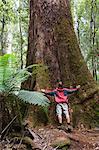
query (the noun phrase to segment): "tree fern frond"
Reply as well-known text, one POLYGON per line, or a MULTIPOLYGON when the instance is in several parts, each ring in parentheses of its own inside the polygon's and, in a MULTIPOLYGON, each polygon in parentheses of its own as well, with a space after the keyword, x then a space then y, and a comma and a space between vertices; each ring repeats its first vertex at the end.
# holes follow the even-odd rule
POLYGON ((50 102, 48 98, 42 93, 40 92, 34 91, 20 90, 17 96, 20 97, 18 98, 26 102, 34 105, 47 106, 48 106, 50 102))

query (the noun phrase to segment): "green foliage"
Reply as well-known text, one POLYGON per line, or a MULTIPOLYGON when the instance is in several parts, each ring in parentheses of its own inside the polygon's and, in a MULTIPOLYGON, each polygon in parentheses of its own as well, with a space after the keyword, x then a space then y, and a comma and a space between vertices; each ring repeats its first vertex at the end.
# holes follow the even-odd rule
POLYGON ((22 99, 22 100, 35 105, 37 104, 42 106, 47 105, 48 105, 49 101, 48 98, 45 97, 43 93, 37 92, 33 92, 21 90, 20 91, 21 83, 28 79, 29 76, 32 76, 32 73, 31 73, 27 70, 31 69, 35 71, 34 74, 37 73, 37 68, 42 68, 42 65, 36 64, 32 64, 34 65, 29 66, 26 68, 18 70, 15 69, 15 59, 14 55, 8 54, 7 54, 3 56, 0 56, 0 77, 1 75, 0 82, 0 91, 6 95, 4 96, 7 96, 8 97, 11 93, 16 95, 18 98, 22 99), (19 92, 18 96, 17 93, 17 92, 19 92))
POLYGON ((0 56, 0 90, 7 93, 14 91, 19 87, 20 87, 21 83, 26 80, 29 76, 30 75, 32 75, 26 70, 29 68, 25 68, 22 70, 18 70, 17 72, 16 65, 16 59, 14 55, 12 54, 5 54, 4 56, 0 56))
POLYGON ((91 72, 93 72, 95 68, 95 70, 97 74, 97 79, 99 74, 98 70, 99 66, 98 51, 98 40, 99 34, 98 25, 99 15, 98 2, 99 2, 98 0, 94 1, 86 0, 72 0, 72 10, 74 21, 74 25, 76 30, 75 30, 78 36, 78 29, 79 31, 79 35, 81 51, 87 64, 87 65, 91 72), (78 23, 79 21, 79 25, 78 23))
POLYGON ((21 62, 23 59, 23 66, 25 66, 25 62, 26 54, 28 43, 28 31, 29 13, 29 1, 27 0, 18 0, 20 1, 12 0, 0 0, 0 32, 2 33, 0 38, 2 39, 0 43, 0 47, 1 53, 8 53, 12 52, 16 53, 17 58, 19 63, 18 63, 20 67, 21 62), (3 45, 3 49, 1 45, 1 43, 3 45), (3 25, 3 20, 4 22, 4 28, 3 25), (23 57, 22 59, 21 61, 21 56, 23 57), (20 30, 20 25, 21 27, 21 31, 20 30), (21 51, 21 47, 22 49, 22 54, 21 51), (20 31, 21 33, 20 35, 20 31))
POLYGON ((12 54, 7 54, 3 56, 0 56, 0 91, 1 89, 4 90, 5 89, 5 85, 4 87, 6 81, 15 71, 14 67, 15 68, 16 59, 14 55, 12 54))
POLYGON ((28 0, 19 0, 18 4, 17 2, 15 2, 17 6, 15 9, 16 23, 14 24, 13 31, 15 30, 16 32, 11 33, 13 34, 13 36, 12 51, 16 51, 15 52, 18 57, 19 65, 20 65, 22 60, 23 60, 23 64, 24 66, 26 62, 25 58, 26 60, 26 54, 28 43, 28 32, 29 16, 29 5, 28 0), (22 55, 22 59, 21 61, 21 57, 22 55))
POLYGON ((14 117, 14 116, 18 116, 15 122, 15 124, 18 123, 19 125, 23 125, 22 124, 23 117, 26 117, 27 114, 26 109, 28 105, 25 103, 36 105, 40 105, 38 106, 44 107, 49 105, 49 101, 47 97, 42 93, 38 92, 26 91, 20 89, 21 87, 21 83, 28 79, 28 77, 34 75, 33 73, 32 75, 32 71, 36 71, 34 70, 40 67, 44 67, 40 64, 34 64, 23 69, 17 69, 16 66, 16 60, 14 55, 10 54, 7 54, 3 56, 0 56, 0 78, 0 95, 2 95, 3 99, 3 108, 1 108, 1 114, 6 114, 6 117, 9 118, 5 123, 5 120, 1 121, 7 125, 9 121, 9 119, 10 119, 14 117), (31 73, 29 71, 30 69, 31 73))
POLYGON ((28 103, 36 105, 44 106, 48 106, 50 102, 49 101, 47 97, 45 96, 44 95, 44 94, 40 92, 32 91, 20 90, 17 96, 22 100, 28 103))
POLYGON ((2 18, 3 14, 7 24, 9 21, 14 21, 14 15, 15 17, 14 13, 13 4, 14 6, 14 1, 10 0, 11 1, 6 0, 4 3, 3 0, 2 1, 0 0, 0 18, 2 18))

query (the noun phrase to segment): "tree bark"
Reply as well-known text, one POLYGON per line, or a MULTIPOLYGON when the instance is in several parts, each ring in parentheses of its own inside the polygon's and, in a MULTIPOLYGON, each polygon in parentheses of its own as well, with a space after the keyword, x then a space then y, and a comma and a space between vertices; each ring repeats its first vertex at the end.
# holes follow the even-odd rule
MULTIPOLYGON (((2 22, 1 35, 1 50, 0 54, 3 55, 5 54, 4 47, 4 35, 5 23, 5 16, 4 12, 2 18, 2 22)), ((6 0, 2 0, 3 4, 5 5, 6 4, 6 0)), ((5 9, 2 10, 5 12, 5 9)))
MULTIPOLYGON (((78 94, 75 95, 75 102, 77 102, 79 106, 78 113, 81 112, 85 113, 84 106, 90 104, 89 101, 92 102, 95 94, 97 95, 98 88, 90 73, 82 56, 75 33, 74 31, 72 18, 70 9, 70 5, 69 0, 30 0, 30 14, 29 35, 29 43, 27 55, 27 66, 34 63, 42 63, 48 66, 49 74, 49 78, 51 86, 51 87, 55 87, 56 85, 57 79, 60 78, 63 82, 65 87, 69 87, 70 85, 74 86, 78 84, 82 85, 81 86, 81 89, 78 94)), ((27 85, 28 89, 31 89, 29 85, 33 85, 33 81, 31 78, 28 82, 27 80, 27 85)), ((78 117, 81 118, 82 114, 78 117)), ((73 102, 74 100, 72 102, 73 106, 74 106, 73 102)), ((37 84, 39 84, 38 81, 37 84)))
POLYGON ((21 64, 21 70, 23 67, 23 42, 22 29, 22 21, 21 16, 22 18, 21 13, 21 6, 22 8, 21 3, 19 0, 19 9, 20 7, 19 14, 19 24, 20 38, 20 58, 21 62, 20 60, 21 64))

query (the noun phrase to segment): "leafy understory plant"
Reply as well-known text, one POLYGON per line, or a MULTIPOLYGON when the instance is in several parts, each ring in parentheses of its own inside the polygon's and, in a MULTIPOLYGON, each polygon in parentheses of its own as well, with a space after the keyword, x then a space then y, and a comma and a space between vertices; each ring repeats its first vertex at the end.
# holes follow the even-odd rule
POLYGON ((31 73, 27 70, 31 69, 36 70, 40 67, 43 67, 42 64, 34 64, 26 68, 17 70, 16 68, 15 70, 15 59, 14 55, 10 54, 7 54, 3 56, 0 56, 0 93, 1 93, 6 97, 7 97, 12 94, 13 95, 14 95, 20 99, 26 102, 34 105, 47 106, 49 105, 49 101, 48 99, 43 93, 35 91, 21 90, 21 83, 28 79, 28 77, 33 75, 33 73, 31 73))
MULTIPOLYGON (((4 135, 5 137, 6 132, 10 127, 12 124, 13 122, 13 126, 12 128, 17 124, 22 130, 23 128, 23 119, 27 114, 26 110, 25 110, 27 105, 26 106, 25 102, 31 104, 41 106, 45 109, 47 109, 47 107, 44 107, 49 105, 49 101, 48 99, 43 93, 35 91, 21 90, 21 83, 28 79, 28 77, 33 75, 34 74, 28 71, 29 70, 35 70, 36 68, 43 67, 41 64, 34 64, 26 68, 17 70, 16 65, 16 63, 14 55, 10 54, 7 54, 3 56, 0 56, 0 139, 3 139, 4 135), (25 109, 23 109, 24 107, 25 109)), ((16 129, 18 128, 16 127, 15 127, 16 129)))
POLYGON ((34 64, 23 69, 17 69, 16 64, 16 60, 14 55, 10 54, 7 54, 3 56, 0 56, 0 109, 1 107, 0 112, 0 132, 5 131, 4 128, 4 127, 8 125, 12 118, 15 118, 16 115, 17 117, 15 124, 18 123, 21 127, 22 125, 23 119, 21 118, 25 117, 26 114, 23 113, 27 111, 23 109, 26 105, 26 103, 36 105, 41 106, 46 109, 49 104, 49 100, 43 93, 36 91, 21 90, 21 83, 28 79, 28 77, 33 76, 33 75, 32 71, 30 73, 29 70, 31 70, 36 71, 36 74, 38 69, 44 66, 41 64, 34 64), (7 120, 5 119, 6 117, 7 119, 7 120))

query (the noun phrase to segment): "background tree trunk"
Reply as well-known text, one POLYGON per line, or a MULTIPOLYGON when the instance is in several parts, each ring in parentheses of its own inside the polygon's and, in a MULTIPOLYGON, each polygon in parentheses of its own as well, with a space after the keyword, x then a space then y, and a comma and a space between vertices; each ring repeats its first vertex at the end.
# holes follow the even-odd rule
MULTIPOLYGON (((4 35, 5 23, 5 14, 3 13, 2 19, 2 23, 1 36, 1 53, 0 51, 1 55, 3 55, 5 54, 4 47, 4 35)), ((2 0, 2 1, 4 4, 5 5, 6 4, 6 0, 2 0)), ((4 13, 5 11, 5 9, 3 8, 4 13)))
MULTIPOLYGON (((92 106, 93 108, 93 102, 95 94, 97 95, 98 88, 91 75, 81 54, 77 39, 74 31, 72 18, 70 9, 70 5, 69 0, 53 0, 55 1, 49 0, 30 0, 30 14, 29 35, 29 43, 27 55, 27 66, 34 63, 41 63, 41 62, 47 65, 48 66, 49 74, 49 78, 52 89, 56 86, 56 82, 59 77, 63 82, 65 86, 69 87, 70 85, 74 86, 80 83, 81 87, 81 88, 78 94, 75 94, 75 97, 70 98, 73 99, 71 103, 73 104, 74 110, 74 121, 76 125, 80 122, 86 122, 89 114, 90 114, 89 120, 89 124, 91 120, 91 114, 93 111, 92 106), (85 118, 82 116, 86 113, 85 118), (85 107, 86 105, 86 109, 85 111, 85 107), (79 114, 78 118, 77 114, 79 114), (76 104, 73 103, 75 102, 76 104)), ((34 84, 33 79, 29 79, 25 84, 25 88, 27 88, 32 90, 34 86, 34 84)), ((37 81, 34 83, 39 85, 40 88, 41 86, 37 79, 37 81)), ((94 100, 94 106, 96 105, 95 101, 94 100)), ((92 117, 94 118, 94 112, 92 117)), ((43 77, 41 78, 39 79, 43 79, 43 77)))

